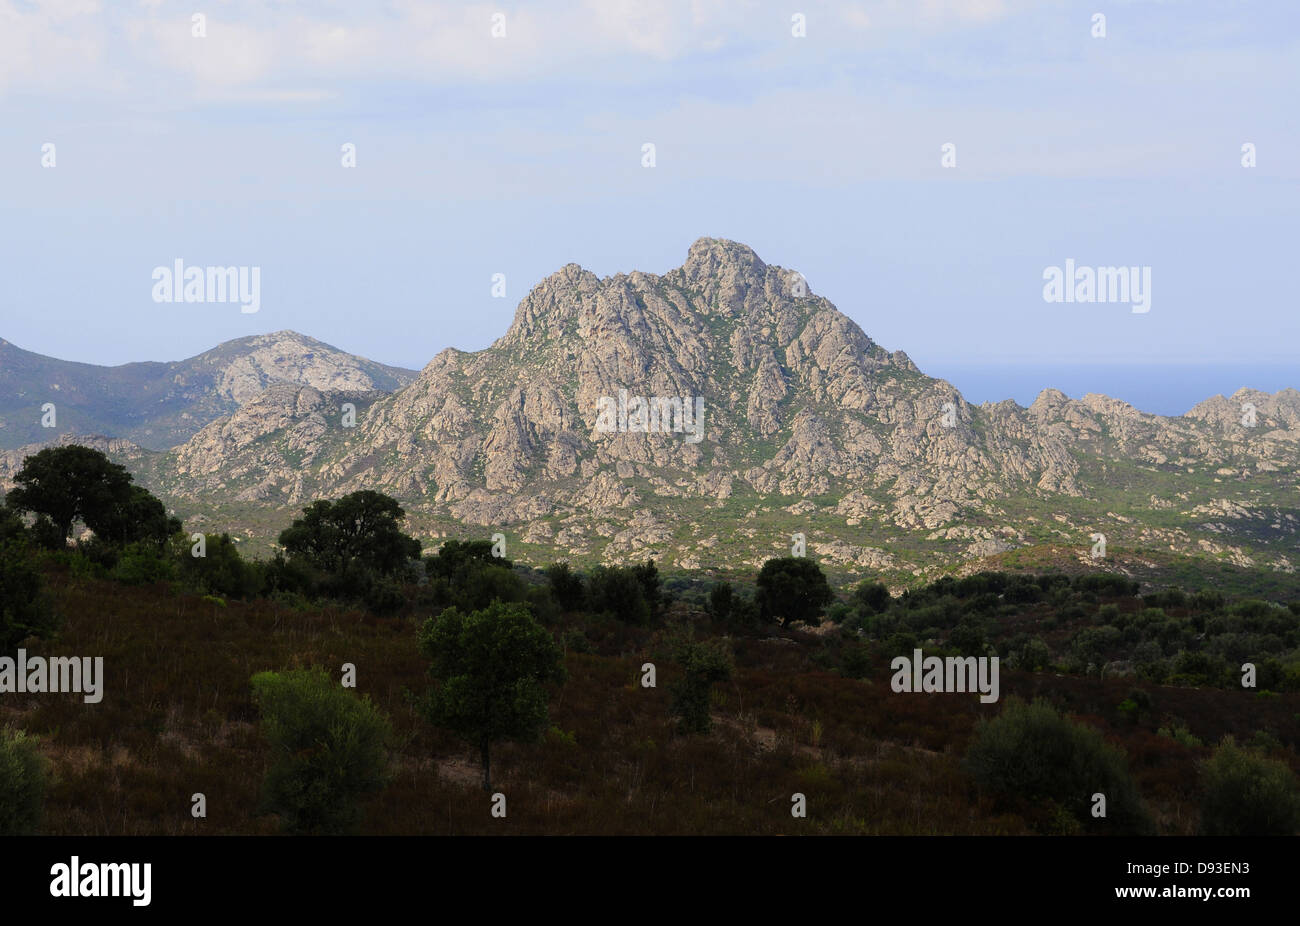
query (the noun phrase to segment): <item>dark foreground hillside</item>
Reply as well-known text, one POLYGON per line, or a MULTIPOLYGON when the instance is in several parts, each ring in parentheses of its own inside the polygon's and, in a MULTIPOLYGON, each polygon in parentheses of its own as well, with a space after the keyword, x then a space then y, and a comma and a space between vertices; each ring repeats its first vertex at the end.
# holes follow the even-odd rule
MULTIPOLYGON (((30 654, 96 654, 105 659, 105 696, 100 704, 84 704, 80 695, 7 696, 0 705, 0 721, 38 735, 54 774, 41 831, 52 834, 215 834, 280 832, 276 816, 256 814, 269 757, 248 682, 258 672, 320 665, 337 678, 344 663, 356 665, 357 689, 391 718, 395 732, 389 786, 365 804, 360 832, 368 834, 714 833, 999 834, 1079 831, 1048 807, 1010 805, 979 791, 962 763, 979 718, 997 716, 1012 696, 1042 697, 1123 749, 1139 792, 1159 834, 1192 834, 1200 825, 1198 765, 1226 733, 1295 770, 1300 694, 1166 686, 1130 677, 1110 679, 1002 670, 1000 704, 981 704, 975 694, 912 695, 892 693, 885 649, 867 648, 856 679, 844 676, 838 635, 766 630, 732 637, 736 672, 714 688, 711 732, 684 736, 670 717, 670 688, 678 672, 669 653, 669 626, 635 627, 607 619, 565 614, 552 629, 565 641, 568 678, 550 700, 550 732, 537 745, 500 744, 493 755, 493 788, 508 798, 508 816, 493 818, 474 750, 425 722, 407 694, 427 689, 426 662, 416 650, 417 626, 427 615, 382 618, 340 607, 215 599, 160 585, 135 587, 81 574, 54 562, 45 576, 65 623, 57 640, 29 641, 30 654), (650 661, 658 666, 657 688, 640 687, 641 666, 650 661), (791 795, 807 795, 807 819, 791 817, 791 795), (191 796, 207 796, 207 819, 191 818, 191 796)), ((678 600, 668 621, 691 619, 710 637, 707 615, 678 600)))

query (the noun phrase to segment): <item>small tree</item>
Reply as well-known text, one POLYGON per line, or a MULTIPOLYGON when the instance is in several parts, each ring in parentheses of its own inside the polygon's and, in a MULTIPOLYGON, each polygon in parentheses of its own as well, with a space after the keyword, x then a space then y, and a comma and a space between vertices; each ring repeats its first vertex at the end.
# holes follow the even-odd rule
POLYGON ((37 749, 37 738, 29 736, 23 731, 6 726, 0 730, 0 836, 29 835, 36 832, 41 822, 47 775, 47 762, 37 749))
POLYGON ((887 610, 892 600, 888 589, 883 583, 864 580, 854 589, 853 596, 854 602, 863 613, 870 614, 876 614, 887 610))
POLYGON ((736 633, 746 633, 754 630, 760 623, 759 608, 752 599, 744 596, 729 582, 719 581, 710 588, 708 610, 715 622, 736 633))
POLYGON ((675 657, 683 669, 683 676, 672 688, 672 700, 671 713, 679 719, 679 729, 686 733, 708 733, 711 728, 710 700, 713 683, 730 679, 733 669, 731 654, 721 641, 696 642, 686 641, 678 645, 675 657))
POLYGON ((129 585, 143 585, 172 580, 176 577, 178 567, 175 561, 165 556, 162 551, 149 542, 134 542, 121 549, 120 554, 111 572, 115 579, 129 585))
POLYGON ((170 536, 181 529, 180 519, 168 516, 164 504, 144 488, 132 484, 103 511, 86 518, 87 523, 99 538, 110 543, 124 545, 136 542, 145 542, 159 546, 163 545, 170 536))
POLYGON ((528 588, 519 576, 510 568, 493 564, 487 564, 466 570, 452 585, 452 604, 467 612, 483 609, 495 601, 512 602, 527 600, 528 588))
POLYGON ((483 789, 490 792, 490 751, 493 743, 505 740, 531 741, 544 732, 548 720, 546 683, 562 683, 566 676, 561 652, 551 634, 534 619, 525 604, 496 602, 484 609, 465 614, 453 607, 425 623, 419 635, 419 651, 431 661, 430 676, 436 682, 424 701, 423 712, 432 725, 448 729, 480 750, 483 789))
POLYGON ((41 549, 55 551, 67 549, 67 537, 48 515, 42 513, 37 515, 28 529, 28 534, 33 544, 41 549))
POLYGON ((1148 833, 1151 825, 1121 751, 1107 744, 1096 730, 1070 721, 1044 700, 1029 704, 1011 697, 999 716, 991 720, 981 720, 964 763, 979 787, 1033 812, 1052 802, 1080 824, 1097 823, 1091 818, 1092 794, 1103 793, 1107 803, 1107 818, 1122 832, 1148 833))
POLYGON ((515 571, 511 560, 493 555, 493 543, 485 540, 463 541, 452 539, 446 541, 435 555, 423 560, 429 583, 421 592, 422 603, 439 611, 453 606, 464 612, 476 611, 486 607, 494 601, 523 601, 529 598, 529 588, 515 571))
POLYGON ((636 568, 598 565, 591 570, 588 579, 588 600, 591 610, 596 613, 607 613, 626 623, 638 625, 645 625, 652 619, 654 611, 646 598, 646 586, 636 568))
POLYGON ((0 543, 15 540, 26 539, 27 533, 24 523, 18 512, 7 504, 0 504, 0 543))
POLYGON ((420 543, 404 534, 398 525, 406 513, 395 500, 384 494, 369 490, 350 493, 337 501, 319 500, 304 509, 304 515, 279 534, 279 543, 292 555, 301 556, 322 572, 338 575, 348 573, 355 565, 383 576, 391 576, 404 569, 407 563, 420 557, 420 543))
POLYGON ((558 561, 547 566, 544 572, 556 602, 566 611, 578 610, 582 607, 585 597, 585 587, 581 575, 573 571, 568 561, 558 561))
POLYGON ((390 722, 370 701, 343 688, 322 669, 257 673, 251 680, 254 700, 261 714, 263 733, 272 748, 272 763, 263 785, 263 808, 280 815, 291 833, 344 833, 353 828, 360 818, 360 798, 379 790, 387 783, 387 744, 391 736, 390 722))
POLYGON ((1201 826, 1203 834, 1221 836, 1254 836, 1295 835, 1300 828, 1300 798, 1295 777, 1285 763, 1256 755, 1236 745, 1231 737, 1226 737, 1209 759, 1202 762, 1200 768, 1204 789, 1201 826))
POLYGON ((820 565, 805 557, 772 558, 763 564, 756 581, 756 600, 764 621, 779 620, 783 627, 794 621, 802 621, 812 624, 817 623, 825 607, 835 599, 820 565))
POLYGON ((51 600, 44 588, 41 574, 29 558, 26 546, 20 541, 0 542, 0 657, 13 655, 19 645, 30 636, 49 638, 58 627, 59 621, 51 600))
POLYGON ((255 596, 263 586, 257 565, 243 560, 235 543, 227 533, 204 535, 204 557, 193 556, 194 542, 185 534, 175 534, 171 540, 171 554, 179 564, 182 575, 190 586, 208 594, 232 598, 249 598, 255 596))
POLYGON ((168 518, 162 504, 143 488, 132 485, 132 477, 124 467, 109 460, 102 452, 80 445, 66 445, 44 449, 24 460, 23 467, 14 477, 15 487, 7 496, 6 503, 17 510, 45 515, 66 541, 76 520, 81 519, 96 535, 109 542, 120 543, 149 539, 159 543, 181 526, 179 521, 168 518))
POLYGON ((629 568, 640 585, 642 592, 642 596, 648 607, 650 620, 657 620, 661 615, 665 601, 662 589, 662 580, 653 559, 629 568))
POLYGON ((733 586, 729 582, 723 581, 714 584, 710 590, 709 601, 709 610, 714 619, 724 623, 729 620, 733 606, 735 597, 733 586))
POLYGON ((454 584, 468 573, 486 566, 502 566, 509 569, 513 562, 503 557, 493 557, 493 542, 486 540, 461 541, 456 539, 449 539, 442 544, 436 554, 425 559, 426 574, 431 578, 446 578, 454 584))

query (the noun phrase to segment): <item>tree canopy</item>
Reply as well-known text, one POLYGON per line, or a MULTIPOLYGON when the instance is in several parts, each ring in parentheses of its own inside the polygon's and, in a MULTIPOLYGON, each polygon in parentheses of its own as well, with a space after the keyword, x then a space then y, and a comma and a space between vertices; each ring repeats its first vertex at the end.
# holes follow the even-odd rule
POLYGON ((419 558, 420 543, 402 532, 398 524, 406 515, 395 499, 373 490, 363 490, 344 496, 336 501, 320 500, 303 509, 304 515, 279 534, 279 543, 292 555, 301 556, 322 571, 344 575, 354 563, 383 576, 395 575, 409 562, 419 558))
POLYGON ((180 529, 180 521, 167 515, 162 503, 142 487, 133 485, 130 473, 98 450, 73 444, 46 448, 25 459, 22 468, 14 477, 15 487, 8 494, 5 504, 17 511, 47 516, 66 541, 76 520, 80 519, 103 541, 122 544, 145 540, 161 543, 172 533, 180 529))
POLYGON ((60 622, 39 571, 27 555, 27 548, 18 540, 0 541, 0 656, 11 656, 22 642, 30 636, 45 638, 52 636, 60 622))
POLYGON ((550 632, 536 621, 525 604, 495 601, 484 609, 465 614, 453 606, 425 623, 418 638, 421 653, 431 660, 430 675, 437 683, 427 696, 423 712, 432 725, 448 729, 480 749, 484 790, 490 791, 490 746, 501 740, 533 740, 544 731, 548 720, 546 682, 563 682, 566 676, 561 653, 550 632))
POLYGON ((368 698, 349 691, 319 668, 259 673, 251 678, 253 697, 261 716, 263 733, 271 747, 273 761, 263 785, 263 807, 281 816, 288 831, 303 833, 341 833, 350 831, 360 819, 360 801, 364 796, 382 789, 388 781, 387 745, 393 732, 389 721, 368 698))
POLYGON ((817 622, 825 607, 835 599, 823 572, 818 564, 804 557, 773 558, 764 563, 756 580, 756 600, 764 620, 779 620, 783 627, 793 621, 817 622))

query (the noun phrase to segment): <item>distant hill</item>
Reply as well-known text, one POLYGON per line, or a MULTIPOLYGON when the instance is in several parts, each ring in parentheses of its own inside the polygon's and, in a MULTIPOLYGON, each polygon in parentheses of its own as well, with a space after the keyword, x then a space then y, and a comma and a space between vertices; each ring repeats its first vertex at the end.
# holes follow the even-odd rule
POLYGON ((209 422, 232 413, 273 384, 282 383, 348 392, 394 391, 414 379, 414 371, 388 366, 349 354, 322 342, 289 330, 231 340, 196 356, 175 362, 137 362, 111 367, 60 360, 21 349, 0 339, 0 449, 14 449, 28 444, 49 442, 67 434, 94 434, 127 440, 150 450, 164 450, 185 442, 209 422), (42 408, 47 403, 55 404, 57 428, 42 428, 42 408))

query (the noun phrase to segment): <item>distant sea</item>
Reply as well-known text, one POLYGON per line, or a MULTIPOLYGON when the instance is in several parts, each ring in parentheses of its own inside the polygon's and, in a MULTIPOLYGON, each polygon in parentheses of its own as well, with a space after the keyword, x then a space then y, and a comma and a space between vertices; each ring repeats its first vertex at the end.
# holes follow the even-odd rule
POLYGON ((1027 407, 1044 388, 1055 388, 1076 399, 1093 391, 1126 401, 1142 411, 1169 416, 1180 416, 1198 403, 1217 394, 1229 396, 1243 386, 1273 393, 1287 387, 1300 389, 1300 360, 1286 364, 1180 365, 1176 364, 1128 365, 997 365, 975 366, 964 364, 927 363, 915 360, 925 374, 947 380, 972 404, 1012 399, 1027 407))

